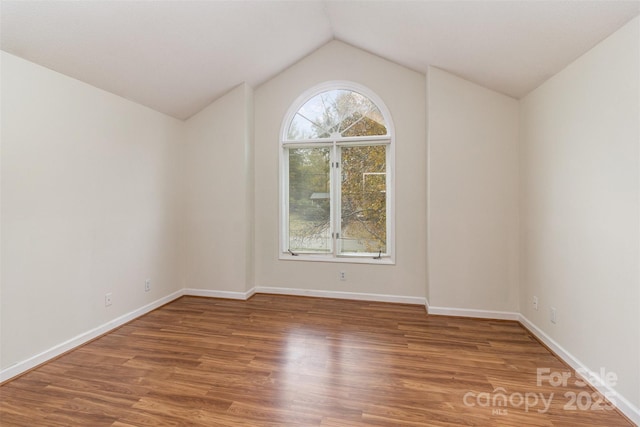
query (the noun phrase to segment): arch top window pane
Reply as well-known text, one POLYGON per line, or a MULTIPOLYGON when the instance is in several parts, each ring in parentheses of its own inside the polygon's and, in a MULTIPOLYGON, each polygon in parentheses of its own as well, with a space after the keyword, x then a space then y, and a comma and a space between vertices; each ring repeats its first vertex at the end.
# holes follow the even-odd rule
POLYGON ((313 97, 300 107, 293 117, 287 130, 287 140, 321 139, 326 138, 337 139, 347 137, 372 136, 381 136, 388 135, 388 130, 383 116, 376 104, 367 97, 357 92, 351 90, 337 89, 323 92, 313 97))

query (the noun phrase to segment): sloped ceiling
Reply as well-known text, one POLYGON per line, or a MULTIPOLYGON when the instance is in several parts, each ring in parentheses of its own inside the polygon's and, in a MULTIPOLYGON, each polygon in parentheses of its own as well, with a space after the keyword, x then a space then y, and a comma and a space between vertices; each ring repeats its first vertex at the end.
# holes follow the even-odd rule
POLYGON ((640 1, 400 1, 100 1, 3 1, 0 6, 1 48, 8 52, 180 119, 186 119, 238 84, 245 82, 255 87, 332 39, 338 39, 421 72, 433 65, 515 98, 523 96, 640 13, 640 1))

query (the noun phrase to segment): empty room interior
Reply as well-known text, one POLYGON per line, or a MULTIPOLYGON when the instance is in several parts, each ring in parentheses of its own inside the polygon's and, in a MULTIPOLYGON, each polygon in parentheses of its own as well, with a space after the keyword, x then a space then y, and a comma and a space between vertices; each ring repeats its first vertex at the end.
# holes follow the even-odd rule
POLYGON ((1 426, 489 426, 631 426, 640 424, 640 1, 73 1, 1 1, 0 420, 1 426))

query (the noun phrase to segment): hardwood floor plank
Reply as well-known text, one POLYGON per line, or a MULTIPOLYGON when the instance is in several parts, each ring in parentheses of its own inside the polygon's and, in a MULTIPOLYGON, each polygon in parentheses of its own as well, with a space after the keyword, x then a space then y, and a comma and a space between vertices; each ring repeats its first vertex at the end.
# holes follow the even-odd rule
POLYGON ((257 295, 247 301, 183 297, 0 387, 0 426, 249 426, 253 427, 310 426, 340 427, 373 426, 596 426, 632 426, 618 411, 570 409, 564 394, 587 392, 593 400, 600 395, 574 382, 576 375, 516 322, 427 316, 422 306, 272 295, 257 295), (573 380, 560 387, 537 383, 537 368, 569 374, 573 380))

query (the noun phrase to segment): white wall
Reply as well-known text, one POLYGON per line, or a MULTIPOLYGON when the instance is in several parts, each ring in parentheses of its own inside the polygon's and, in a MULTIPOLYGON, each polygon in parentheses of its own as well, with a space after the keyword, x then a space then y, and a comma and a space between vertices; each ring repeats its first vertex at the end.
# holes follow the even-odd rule
POLYGON ((521 103, 434 68, 425 76, 335 40, 254 90, 242 84, 184 123, 2 52, 2 210, 0 312, 2 369, 184 287, 206 291, 245 292, 255 286, 429 298, 431 307, 518 312, 593 370, 603 367, 619 375, 618 391, 637 408, 640 404, 640 226, 639 23, 637 18, 524 99, 521 103), (382 98, 392 115, 396 131, 396 265, 370 265, 278 260, 278 158, 280 125, 289 106, 304 90, 327 80, 350 80, 367 86, 382 98), (550 324, 547 311, 552 304, 558 309, 558 324, 550 324), (104 308, 104 293, 113 292, 114 306, 104 308), (145 277, 152 278, 153 291, 145 294, 143 286, 145 277), (531 309, 533 294, 540 298, 539 312, 531 309), (339 282, 338 271, 346 271, 348 280, 339 282))
POLYGON ((426 205, 425 80, 425 76, 340 42, 333 40, 255 90, 255 263, 256 285, 260 286, 420 297, 425 297, 426 269, 426 205), (390 111, 396 130, 396 265, 343 264, 278 260, 279 243, 278 236, 278 160, 280 127, 287 110, 300 94, 317 84, 331 80, 349 80, 366 86, 380 96, 390 111), (341 282, 338 278, 339 271, 347 272, 347 280, 341 282))
POLYGON ((178 203, 180 142, 182 137, 182 123, 174 119, 16 57, 2 52, 2 212, 2 271, 0 311, 1 322, 0 365, 3 369, 180 289, 179 237, 180 207, 178 203), (104 295, 112 291, 113 305, 105 308, 104 295), (152 291, 144 292, 145 278, 152 279, 152 291))
POLYGON ((636 18, 530 94, 521 101, 521 211, 522 215, 521 284, 521 308, 523 315, 590 369, 597 372, 603 368, 618 375, 617 391, 636 407, 640 408, 640 228, 639 142, 640 18, 636 18), (549 312, 551 306, 557 307, 557 324, 550 323, 549 312), (539 297, 539 311, 532 309, 532 296, 539 297))
POLYGON ((222 291, 244 292, 253 287, 253 206, 252 99, 253 93, 250 87, 244 84, 237 87, 188 120, 186 124, 187 138, 184 147, 184 201, 185 205, 184 228, 184 250, 185 280, 183 285, 187 288, 222 291))
POLYGON ((516 312, 518 305, 518 102, 514 99, 476 85, 437 68, 431 67, 428 74, 428 171, 428 225, 429 303, 431 307, 516 312))

